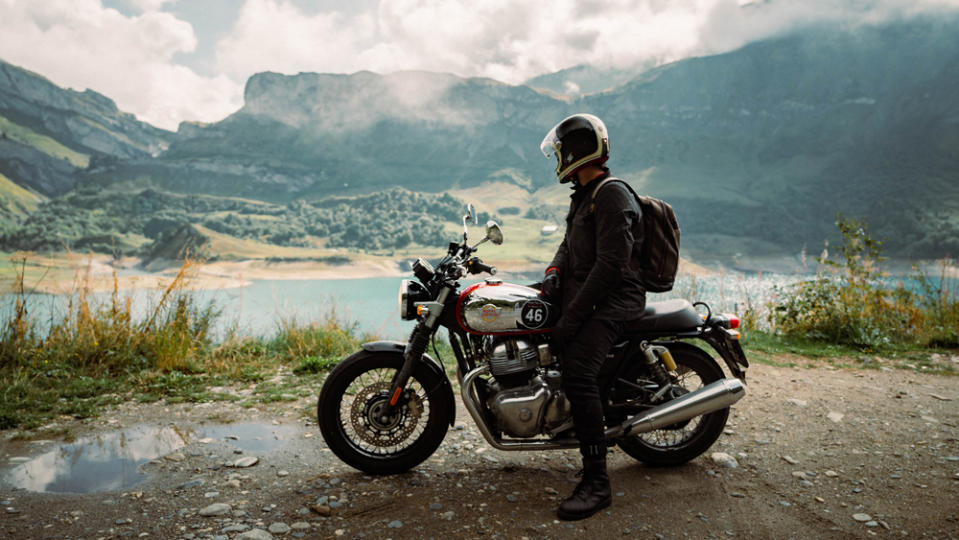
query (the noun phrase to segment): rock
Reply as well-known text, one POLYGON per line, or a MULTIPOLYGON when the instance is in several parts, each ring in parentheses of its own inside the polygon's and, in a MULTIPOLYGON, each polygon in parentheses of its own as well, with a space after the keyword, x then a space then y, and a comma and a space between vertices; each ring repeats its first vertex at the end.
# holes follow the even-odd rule
POLYGON ((221 516, 230 513, 231 509, 230 505, 223 503, 214 503, 200 510, 199 515, 204 517, 221 516))
POLYGON ((386 527, 391 528, 398 529, 403 527, 403 525, 402 521, 398 520, 392 520, 386 527))
POLYGON ((877 521, 873 520, 872 520, 865 522, 864 526, 865 525, 867 527, 876 527, 879 525, 877 521))
POLYGON ((310 528, 310 524, 306 522, 294 522, 290 527, 294 530, 309 530, 310 528))
POLYGON ((221 494, 217 491, 210 491, 212 492, 208 492, 204 493, 204 498, 214 498, 219 496, 221 494))
POLYGON ((455 515, 456 514, 452 511, 449 511, 442 513, 438 516, 441 518, 448 521, 452 520, 452 519, 455 515))
POLYGON ((805 472, 801 471, 795 471, 791 472, 792 476, 801 480, 806 480, 807 476, 805 472))
POLYGON ((278 534, 282 535, 291 532, 291 527, 286 524, 282 522, 275 522, 268 527, 268 531, 273 534, 278 534))
POLYGON ((947 397, 936 394, 928 394, 935 399, 942 401, 951 401, 952 399, 947 397))
POLYGON ((867 514, 863 513, 857 513, 852 515, 853 519, 859 522, 867 522, 872 520, 871 516, 867 514))
POLYGON ((723 467, 730 468, 736 468, 739 466, 738 462, 735 458, 728 454, 723 452, 715 452, 710 455, 713 462, 723 467))
POLYGON ((787 402, 800 407, 805 407, 809 404, 808 403, 807 401, 794 398, 788 398, 787 402))
POLYGON ((825 476, 833 478, 836 477, 840 476, 839 475, 837 472, 830 470, 828 470, 824 472, 825 476))
POLYGON ((787 455, 783 455, 782 458, 783 460, 792 465, 797 465, 799 462, 795 459, 790 456, 787 455))
POLYGON ((284 477, 289 476, 290 473, 288 471, 284 470, 280 470, 276 473, 278 477, 284 477))
POLYGON ((237 489, 241 487, 241 482, 237 479, 233 479, 226 482, 225 485, 229 487, 237 488, 237 489))
POLYGON ((179 452, 175 452, 164 456, 164 460, 165 459, 172 462, 180 462, 185 461, 186 457, 183 453, 179 452))
POLYGON ((793 505, 787 501, 783 500, 780 500, 779 503, 781 506, 786 507, 790 507, 793 505))
POLYGON ((237 468, 246 468, 255 465, 259 462, 258 458, 254 456, 247 456, 238 459, 232 462, 229 466, 237 468))
POLYGON ((814 483, 808 480, 803 480, 799 482, 802 487, 814 487, 814 483))
POLYGON ((203 486, 205 484, 205 480, 201 478, 196 478, 183 483, 176 487, 177 490, 184 490, 189 489, 195 487, 203 486))
POLYGON ((314 505, 310 507, 310 511, 311 510, 321 516, 327 517, 331 515, 332 511, 330 507, 324 504, 323 505, 317 504, 319 505, 314 505))
POLYGON ((835 412, 830 412, 827 414, 827 418, 831 421, 835 423, 839 423, 843 420, 844 416, 844 414, 843 413, 835 412))
POLYGON ((825 501, 822 497, 818 497, 818 496, 814 498, 817 502, 824 503, 825 501))
POLYGON ((738 492, 731 492, 728 494, 732 497, 737 498, 745 498, 746 496, 745 494, 738 492))
POLYGON ((237 523, 224 528, 220 531, 223 533, 231 533, 242 532, 250 529, 250 526, 242 523, 237 523))
POLYGON ((252 529, 252 530, 242 533, 233 538, 235 540, 273 540, 273 536, 268 532, 261 529, 252 529))
POLYGON ((443 506, 441 503, 436 502, 429 504, 429 509, 435 511, 442 510, 443 506))

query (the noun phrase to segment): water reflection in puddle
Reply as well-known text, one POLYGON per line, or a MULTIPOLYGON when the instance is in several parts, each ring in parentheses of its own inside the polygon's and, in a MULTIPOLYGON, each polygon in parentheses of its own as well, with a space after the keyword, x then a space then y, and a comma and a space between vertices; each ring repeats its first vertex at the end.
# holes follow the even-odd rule
POLYGON ((7 463, 13 465, 7 474, 9 482, 15 486, 32 491, 86 493, 126 489, 148 478, 138 468, 149 461, 168 454, 195 442, 220 442, 247 452, 265 452, 280 447, 298 430, 291 426, 278 426, 256 423, 224 425, 200 426, 191 428, 140 426, 102 434, 69 443, 25 461, 21 458, 11 458, 7 463))

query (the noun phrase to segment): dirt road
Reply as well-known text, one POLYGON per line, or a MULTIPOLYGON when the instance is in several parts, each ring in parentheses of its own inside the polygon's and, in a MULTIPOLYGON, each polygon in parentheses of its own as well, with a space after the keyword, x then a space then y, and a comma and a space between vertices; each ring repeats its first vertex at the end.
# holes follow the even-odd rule
POLYGON ((0 462, 5 467, 0 492, 0 538, 217 538, 523 538, 744 538, 959 537, 959 379, 900 371, 781 368, 761 365, 751 368, 747 396, 734 407, 726 433, 707 454, 675 469, 648 468, 615 449, 609 460, 615 500, 611 508, 588 520, 570 523, 554 520, 554 507, 573 489, 578 462, 575 452, 510 453, 489 449, 462 408, 455 425, 432 458, 409 474, 372 478, 343 465, 325 448, 316 426, 302 415, 313 405, 305 401, 245 410, 231 404, 129 405, 87 422, 63 420, 79 437, 71 447, 59 442, 0 441, 0 462), (146 479, 134 485, 88 494, 36 492, 14 487, 34 482, 34 489, 92 489, 111 480, 130 484, 138 478, 136 470, 125 470, 117 481, 107 467, 110 446, 131 459, 158 451, 162 454, 139 466, 146 479), (720 451, 735 459, 737 467, 730 468, 712 458, 720 451), (244 468, 226 466, 242 458, 257 458, 257 464, 244 468))

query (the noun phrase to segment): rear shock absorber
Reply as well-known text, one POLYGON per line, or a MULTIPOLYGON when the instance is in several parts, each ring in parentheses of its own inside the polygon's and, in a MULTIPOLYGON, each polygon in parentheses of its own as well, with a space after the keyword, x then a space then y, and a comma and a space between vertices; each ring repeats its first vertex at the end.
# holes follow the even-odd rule
POLYGON ((652 376, 660 385, 665 386, 671 383, 675 380, 676 363, 667 347, 656 345, 652 345, 644 341, 640 346, 645 358, 647 365, 652 376))

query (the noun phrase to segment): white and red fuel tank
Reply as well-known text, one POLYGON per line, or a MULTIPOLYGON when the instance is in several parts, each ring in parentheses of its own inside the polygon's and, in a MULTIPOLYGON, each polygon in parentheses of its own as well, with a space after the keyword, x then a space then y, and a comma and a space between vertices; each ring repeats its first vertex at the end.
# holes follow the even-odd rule
POLYGON ((550 331, 559 315, 557 308, 542 297, 539 291, 530 287, 508 283, 492 278, 468 287, 461 292, 456 305, 456 316, 461 329, 473 334, 489 334, 496 335, 542 333, 550 331))

